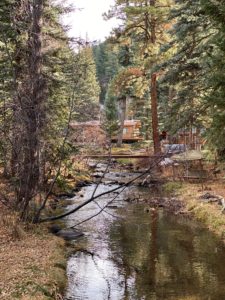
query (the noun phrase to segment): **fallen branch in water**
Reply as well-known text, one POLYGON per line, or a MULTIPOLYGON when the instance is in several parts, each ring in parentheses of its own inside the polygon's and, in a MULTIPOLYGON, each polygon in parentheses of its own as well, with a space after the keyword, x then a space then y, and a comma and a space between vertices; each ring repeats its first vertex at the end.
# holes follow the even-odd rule
MULTIPOLYGON (((84 220, 70 227, 70 228, 74 228, 92 219, 100 214, 106 209, 108 205, 112 203, 127 187, 128 186, 125 186, 122 191, 118 194, 105 205, 106 206, 100 207, 99 205, 100 210, 101 211, 99 211, 95 214, 84 220)), ((114 214, 113 217, 115 217, 114 214)))
POLYGON ((161 162, 166 156, 167 155, 163 156, 160 155, 159 160, 154 161, 154 163, 144 172, 139 175, 133 179, 122 185, 113 189, 102 193, 96 196, 92 197, 86 201, 79 205, 73 209, 67 212, 57 216, 45 218, 40 220, 39 223, 48 222, 58 220, 68 216, 74 213, 82 208, 100 197, 119 190, 122 188, 125 188, 129 186, 134 182, 150 172, 151 172, 151 170, 161 162))

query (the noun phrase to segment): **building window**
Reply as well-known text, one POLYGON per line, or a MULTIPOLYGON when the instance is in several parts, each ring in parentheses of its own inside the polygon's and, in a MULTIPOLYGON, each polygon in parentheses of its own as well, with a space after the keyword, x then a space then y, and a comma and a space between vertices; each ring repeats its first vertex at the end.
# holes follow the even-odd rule
POLYGON ((128 133, 128 128, 124 128, 123 131, 123 133, 124 135, 128 133))

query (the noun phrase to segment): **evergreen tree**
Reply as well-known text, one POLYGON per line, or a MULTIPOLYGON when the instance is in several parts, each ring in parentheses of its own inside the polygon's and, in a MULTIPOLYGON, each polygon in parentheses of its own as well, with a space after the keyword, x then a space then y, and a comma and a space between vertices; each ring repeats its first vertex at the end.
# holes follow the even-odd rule
MULTIPOLYGON (((48 1, 36 0, 32 2, 28 0, 24 1, 4 0, 0 6, 0 21, 1 25, 0 36, 0 107, 0 125, 2 129, 0 154, 3 161, 6 173, 10 176, 15 192, 15 205, 20 211, 23 219, 28 218, 31 205, 31 201, 35 200, 37 194, 42 195, 51 173, 60 170, 60 161, 64 158, 65 146, 65 138, 71 113, 71 99, 74 92, 76 74, 74 70, 75 59, 72 51, 69 46, 69 40, 66 36, 65 30, 59 22, 60 16, 66 10, 60 6, 54 6, 48 1)), ((39 209, 45 206, 48 193, 39 209)))
POLYGON ((210 24, 213 29, 213 34, 210 39, 208 43, 208 48, 211 51, 207 51, 206 59, 207 61, 208 71, 205 76, 206 78, 207 92, 204 98, 206 105, 210 107, 209 112, 212 120, 209 124, 210 124, 207 129, 207 135, 209 139, 213 146, 221 152, 224 157, 225 141, 225 105, 224 101, 225 97, 225 72, 224 74, 225 66, 225 22, 224 24, 225 16, 225 5, 224 1, 218 2, 216 3, 212 1, 207 0, 205 1, 201 1, 201 6, 204 11, 205 17, 207 19, 209 19, 210 24))
POLYGON ((103 125, 106 132, 110 140, 111 140, 112 136, 114 136, 116 135, 119 128, 118 123, 118 112, 117 99, 116 97, 111 95, 108 93, 106 97, 105 103, 104 105, 105 119, 103 125))
POLYGON ((168 13, 169 12, 172 1, 147 1, 139 0, 137 1, 117 1, 113 9, 108 14, 108 18, 115 16, 123 20, 123 24, 115 32, 115 37, 122 45, 124 52, 122 56, 123 60, 122 62, 125 67, 132 65, 136 67, 139 67, 145 77, 146 81, 150 81, 151 77, 151 83, 149 82, 151 90, 151 101, 152 121, 154 146, 155 152, 159 152, 159 143, 157 106, 156 83, 156 75, 152 73, 156 58, 159 59, 158 55, 160 44, 166 41, 167 37, 165 33, 168 13))
POLYGON ((11 21, 10 14, 13 9, 13 2, 6 0, 1 2, 0 7, 0 141, 0 161, 2 162, 4 169, 4 175, 9 175, 9 166, 8 162, 10 158, 9 154, 10 152, 10 138, 9 140, 10 127, 12 116, 12 99, 13 93, 15 89, 15 82, 13 74, 13 49, 12 42, 15 38, 17 34, 11 25, 11 21))
POLYGON ((207 93, 207 87, 205 83, 205 79, 206 75, 209 70, 205 58, 206 54, 211 52, 210 39, 213 33, 210 23, 204 14, 199 0, 187 1, 177 1, 177 7, 171 11, 171 21, 174 25, 171 31, 171 35, 173 39, 169 45, 162 47, 162 51, 167 51, 169 57, 159 68, 164 69, 164 75, 161 84, 160 94, 162 110, 162 117, 164 120, 164 127, 174 133, 180 129, 187 127, 202 127, 206 118, 202 118, 207 115, 207 106, 203 100, 204 97, 207 93))
POLYGON ((77 115, 76 119, 82 121, 98 119, 99 117, 99 100, 100 90, 99 85, 97 80, 96 69, 95 61, 94 60, 92 48, 89 46, 85 46, 84 48, 80 49, 79 53, 75 57, 76 67, 78 71, 78 76, 76 80, 75 78, 76 84, 76 94, 75 98, 76 104, 76 115, 77 115))
POLYGON ((104 104, 109 83, 118 72, 119 68, 118 55, 118 50, 114 47, 107 41, 103 42, 98 45, 93 47, 94 59, 95 59, 97 75, 101 91, 100 94, 100 103, 104 104))

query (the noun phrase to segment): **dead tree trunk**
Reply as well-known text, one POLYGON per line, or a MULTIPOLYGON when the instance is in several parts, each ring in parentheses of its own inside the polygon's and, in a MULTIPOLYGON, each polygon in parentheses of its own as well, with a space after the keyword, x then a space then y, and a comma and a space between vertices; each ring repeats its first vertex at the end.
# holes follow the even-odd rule
POLYGON ((119 99, 119 112, 120 126, 118 134, 117 146, 120 147, 122 146, 123 138, 124 125, 126 116, 126 105, 127 101, 126 96, 124 96, 119 99))
POLYGON ((26 94, 24 92, 22 101, 23 105, 22 114, 21 116, 23 124, 23 131, 24 138, 22 139, 23 143, 23 154, 22 169, 20 173, 20 187, 18 195, 18 201, 20 205, 22 219, 26 219, 29 209, 30 202, 37 192, 39 183, 39 167, 40 139, 40 135, 43 122, 43 102, 45 95, 45 86, 43 77, 41 72, 42 58, 42 52, 41 54, 42 47, 41 32, 43 9, 43 0, 33 0, 33 4, 30 8, 31 18, 31 26, 29 30, 29 35, 27 48, 29 54, 27 64, 28 66, 27 79, 24 83, 26 94))

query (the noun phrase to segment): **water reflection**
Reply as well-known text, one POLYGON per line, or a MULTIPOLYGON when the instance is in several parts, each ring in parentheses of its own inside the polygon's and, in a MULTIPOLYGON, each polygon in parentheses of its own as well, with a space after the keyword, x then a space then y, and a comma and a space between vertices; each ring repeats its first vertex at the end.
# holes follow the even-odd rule
MULTIPOLYGON (((79 245, 95 255, 82 252, 78 252, 68 261, 68 274, 69 284, 65 299, 78 300, 94 299, 101 300, 109 299, 116 300, 168 300, 192 300, 197 299, 216 300, 225 299, 225 253, 224 248, 214 236, 194 222, 164 214, 161 210, 153 210, 146 214, 145 205, 133 204, 123 205, 119 198, 117 204, 120 208, 113 212, 122 218, 116 219, 109 215, 101 215, 81 227, 87 232, 87 236, 79 241, 79 245)), ((73 225, 74 219, 79 220, 99 209, 93 203, 88 210, 84 210, 75 216, 70 216, 68 223, 73 225)), ((90 195, 93 187, 88 187, 85 191, 85 198, 90 195)), ((107 188, 101 185, 100 190, 107 188)), ((147 193, 139 189, 139 193, 147 193)), ((105 198, 100 203, 109 200, 105 198)))

